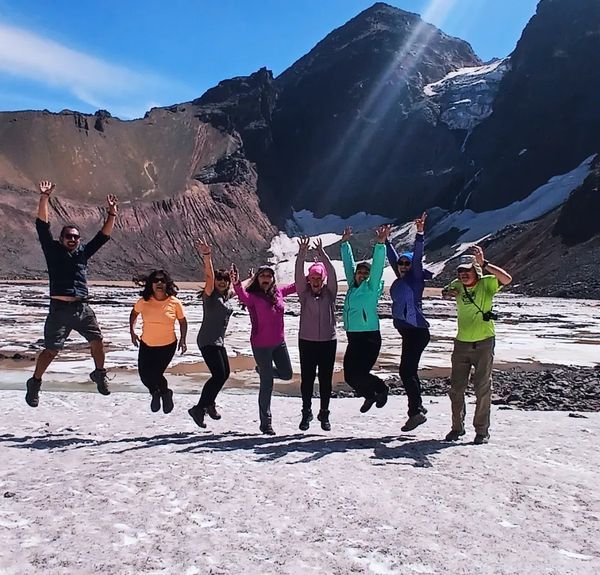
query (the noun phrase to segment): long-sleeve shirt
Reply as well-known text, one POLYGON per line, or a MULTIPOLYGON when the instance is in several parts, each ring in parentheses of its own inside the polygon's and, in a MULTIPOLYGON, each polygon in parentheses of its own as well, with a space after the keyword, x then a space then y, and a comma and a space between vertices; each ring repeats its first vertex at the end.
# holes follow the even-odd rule
POLYGON ((36 223, 36 228, 41 246, 46 260, 50 284, 50 296, 71 296, 83 299, 88 297, 87 278, 87 261, 111 238, 100 231, 86 244, 82 244, 72 251, 67 250, 59 241, 53 239, 49 223, 37 218, 36 223))
POLYGON ((341 253, 348 289, 344 303, 344 324, 346 331, 355 332, 376 331, 380 329, 377 305, 383 289, 383 283, 382 279, 385 260, 385 246, 381 243, 376 243, 373 252, 373 258, 369 277, 361 282, 360 286, 355 286, 355 263, 351 247, 348 242, 342 242, 341 247, 341 253))
POLYGON ((274 347, 285 341, 284 324, 285 297, 296 292, 295 283, 275 288, 275 301, 260 293, 248 292, 241 283, 234 284, 234 289, 240 301, 248 307, 251 323, 251 333, 250 340, 252 347, 274 347))
POLYGON ((327 282, 322 288, 318 295, 314 294, 308 282, 304 272, 304 260, 298 255, 296 259, 295 272, 295 284, 301 307, 300 316, 299 339, 311 341, 330 341, 336 339, 336 332, 335 307, 337 292, 337 276, 334 268, 326 254, 322 256, 322 261, 327 273, 327 282))
POLYGON ((423 269, 422 263, 424 243, 424 236, 421 232, 416 234, 411 268, 403 277, 398 277, 397 266, 399 256, 391 243, 386 240, 386 248, 388 260, 397 276, 390 289, 390 294, 392 301, 392 316, 396 327, 428 328, 429 324, 425 318, 422 309, 422 297, 424 289, 424 281, 432 277, 431 272, 423 269))

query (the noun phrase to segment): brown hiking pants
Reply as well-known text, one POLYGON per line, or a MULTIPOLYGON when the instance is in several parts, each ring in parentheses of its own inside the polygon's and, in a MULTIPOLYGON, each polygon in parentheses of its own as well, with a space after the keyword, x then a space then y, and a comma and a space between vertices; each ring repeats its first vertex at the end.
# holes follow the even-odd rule
POLYGON ((495 338, 493 337, 477 342, 464 342, 455 340, 453 352, 451 358, 452 369, 451 378, 451 387, 449 393, 452 410, 452 430, 459 431, 464 430, 465 408, 465 392, 467 388, 472 366, 474 370, 472 378, 476 399, 476 405, 473 422, 477 434, 487 434, 489 430, 492 387, 491 377, 494 354, 495 338))

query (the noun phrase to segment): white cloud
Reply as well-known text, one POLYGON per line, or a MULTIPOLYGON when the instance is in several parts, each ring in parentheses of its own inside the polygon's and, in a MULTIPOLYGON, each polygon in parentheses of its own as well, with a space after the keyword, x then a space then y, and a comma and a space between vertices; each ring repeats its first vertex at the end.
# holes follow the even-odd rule
POLYGON ((142 74, 122 66, 116 65, 70 48, 20 28, 0 24, 0 71, 18 77, 39 82, 48 86, 67 90, 81 101, 93 107, 108 109, 111 113, 126 117, 141 116, 148 108, 151 98, 156 99, 157 94, 173 87, 173 83, 154 74, 142 74))

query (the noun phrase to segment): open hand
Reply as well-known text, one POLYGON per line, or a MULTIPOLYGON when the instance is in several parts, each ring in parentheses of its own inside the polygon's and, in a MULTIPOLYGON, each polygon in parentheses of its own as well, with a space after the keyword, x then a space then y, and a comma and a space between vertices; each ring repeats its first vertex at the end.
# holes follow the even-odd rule
POLYGON ((324 252, 322 240, 321 238, 317 238, 314 240, 313 249, 315 250, 320 254, 322 254, 324 252))
POLYGON ((116 215, 118 207, 118 200, 117 196, 110 194, 106 196, 108 208, 109 215, 110 214, 116 215))
POLYGON ((131 333, 131 338, 133 345, 137 348, 139 345, 140 338, 139 337, 133 330, 131 333))
POLYGON ((211 254, 211 247, 206 241, 204 238, 199 238, 196 243, 196 246, 199 252, 202 256, 210 256, 211 254))
POLYGON ((479 246, 475 245, 471 247, 471 251, 472 255, 474 255, 478 264, 478 265, 483 266, 484 261, 485 261, 483 249, 479 246))
POLYGON ((375 231, 378 243, 384 243, 388 239, 391 232, 391 226, 390 224, 386 224, 378 227, 375 231))
POLYGON ((181 352, 181 355, 185 354, 187 350, 187 345, 185 341, 181 340, 180 340, 178 344, 178 348, 181 352))
POLYGON ((306 254, 309 248, 310 240, 310 238, 306 236, 303 236, 298 239, 299 253, 304 254, 306 254))
POLYGON ((47 195, 49 196, 55 188, 55 184, 53 182, 49 181, 40 181, 38 185, 41 194, 47 195))

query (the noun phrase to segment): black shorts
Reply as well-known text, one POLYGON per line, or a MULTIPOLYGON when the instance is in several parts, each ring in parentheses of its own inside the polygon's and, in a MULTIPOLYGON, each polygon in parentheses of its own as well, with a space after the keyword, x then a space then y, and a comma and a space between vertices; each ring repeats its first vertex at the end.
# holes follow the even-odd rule
POLYGON ((66 340, 73 329, 80 334, 89 342, 103 339, 102 334, 95 315, 88 303, 79 301, 71 302, 66 302, 59 300, 51 300, 50 305, 49 313, 46 319, 44 330, 44 341, 46 349, 54 350, 58 350, 62 349, 66 340))

